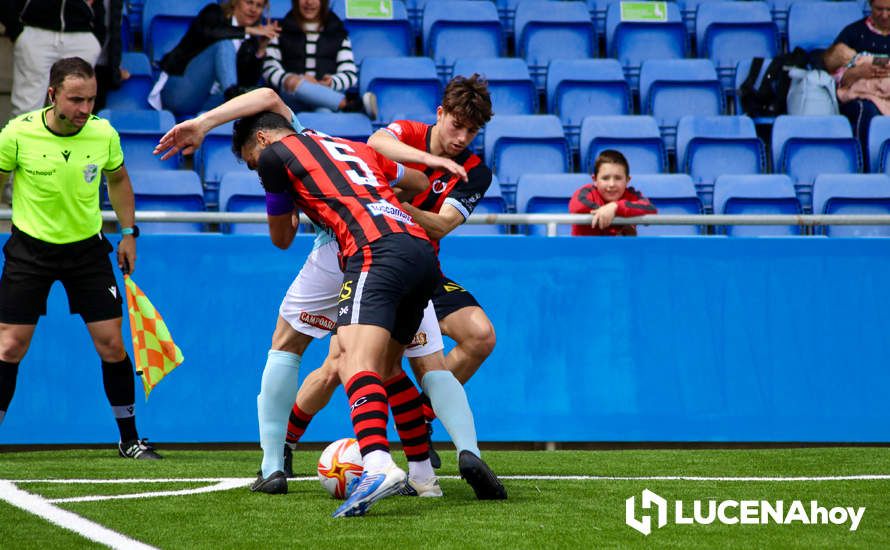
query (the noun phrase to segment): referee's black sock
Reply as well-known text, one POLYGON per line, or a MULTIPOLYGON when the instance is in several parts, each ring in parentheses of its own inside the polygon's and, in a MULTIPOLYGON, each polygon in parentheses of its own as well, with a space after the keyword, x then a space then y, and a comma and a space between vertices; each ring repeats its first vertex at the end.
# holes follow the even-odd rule
POLYGON ((2 424, 5 415, 15 391, 19 364, 18 362, 13 363, 5 361, 0 361, 0 424, 2 424))
POLYGON ((129 357, 125 356, 124 360, 113 363, 102 361, 103 382, 106 395, 111 406, 120 432, 120 440, 124 442, 139 439, 135 421, 135 385, 133 368, 129 357))

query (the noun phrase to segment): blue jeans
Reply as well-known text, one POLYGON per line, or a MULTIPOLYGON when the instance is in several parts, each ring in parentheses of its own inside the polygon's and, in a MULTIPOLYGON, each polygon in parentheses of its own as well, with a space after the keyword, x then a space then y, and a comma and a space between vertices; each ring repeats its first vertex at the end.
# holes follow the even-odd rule
POLYGON ((186 113, 191 114, 210 109, 222 103, 223 99, 222 93, 210 95, 213 83, 218 81, 223 91, 237 84, 236 51, 231 40, 219 40, 196 56, 189 62, 182 76, 170 76, 161 93, 163 107, 176 113, 186 113))
POLYGON ((339 110, 339 106, 345 95, 326 86, 305 81, 301 81, 294 92, 281 92, 280 94, 284 102, 296 113, 303 111, 330 111, 335 112, 339 110))

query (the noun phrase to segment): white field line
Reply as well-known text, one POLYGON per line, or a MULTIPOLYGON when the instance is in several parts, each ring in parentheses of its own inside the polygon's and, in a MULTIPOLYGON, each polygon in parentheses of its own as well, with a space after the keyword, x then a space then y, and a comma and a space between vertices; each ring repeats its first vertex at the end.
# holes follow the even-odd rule
POLYGON ((17 488, 13 482, 0 480, 0 499, 7 502, 16 507, 36 515, 56 525, 74 532, 88 539, 115 549, 156 550, 152 547, 68 511, 59 508, 40 496, 32 494, 17 488))

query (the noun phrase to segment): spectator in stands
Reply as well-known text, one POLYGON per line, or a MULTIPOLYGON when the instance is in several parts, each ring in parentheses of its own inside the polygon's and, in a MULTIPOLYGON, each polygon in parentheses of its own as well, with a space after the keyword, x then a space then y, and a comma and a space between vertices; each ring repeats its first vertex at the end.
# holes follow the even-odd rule
POLYGON ((269 0, 229 0, 222 4, 211 3, 205 6, 191 24, 180 42, 161 59, 160 66, 163 71, 149 98, 149 104, 158 109, 169 109, 176 113, 191 114, 212 108, 222 103, 225 99, 237 95, 256 82, 250 82, 251 75, 255 79, 255 72, 239 83, 238 53, 244 49, 252 51, 258 65, 265 54, 265 44, 278 36, 280 29, 276 22, 261 24, 260 19, 269 0))
POLYGON ((658 213, 656 208, 640 193, 627 185, 630 181, 629 163, 623 154, 615 150, 604 150, 598 156, 595 162, 593 182, 585 185, 578 189, 570 201, 569 208, 570 212, 576 214, 593 214, 591 226, 573 225, 572 235, 589 236, 636 236, 636 225, 611 225, 615 217, 632 217, 658 213))
MULTIPOLYGON (((858 61, 858 54, 870 54, 874 56, 890 56, 890 0, 870 0, 871 15, 844 28, 834 41, 834 45, 842 44, 853 51, 846 54, 841 49, 829 48, 823 60, 827 71, 835 74, 840 88, 849 87, 861 79, 876 80, 890 77, 890 68, 886 64, 858 61)), ((869 126, 872 118, 880 114, 880 110, 873 100, 862 97, 850 98, 846 103, 839 94, 841 112, 850 120, 855 135, 862 146, 863 151, 867 151, 869 126)))
POLYGON ((343 22, 329 9, 329 0, 292 0, 292 9, 283 19, 281 35, 269 44, 263 66, 263 76, 279 93, 283 99, 294 112, 313 110, 339 111, 344 110, 365 110, 371 117, 376 114, 372 96, 366 93, 363 104, 351 95, 347 100, 346 91, 355 86, 358 80, 358 70, 354 62, 350 40, 343 22))
POLYGON ((105 107, 108 91, 112 89, 119 89, 123 80, 129 79, 129 74, 121 65, 123 47, 121 26, 123 13, 123 0, 104 0, 105 17, 104 21, 107 31, 101 52, 95 67, 96 80, 98 85, 96 102, 94 109, 96 113, 105 107))
POLYGON ((2 5, 3 21, 7 26, 7 34, 15 40, 13 58, 14 62, 11 112, 13 117, 42 107, 45 102, 50 69, 55 62, 63 58, 77 56, 95 66, 105 37, 105 24, 104 3, 92 0, 18 0, 14 9, 7 2, 2 5), (9 12, 11 8, 20 15, 14 18, 9 12))

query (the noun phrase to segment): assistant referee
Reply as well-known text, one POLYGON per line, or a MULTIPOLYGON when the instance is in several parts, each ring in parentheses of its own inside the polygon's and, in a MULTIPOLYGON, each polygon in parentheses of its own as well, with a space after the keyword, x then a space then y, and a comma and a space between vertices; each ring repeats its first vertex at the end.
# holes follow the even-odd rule
POLYGON ((161 458, 147 442, 139 438, 134 417, 135 383, 132 364, 125 350, 122 337, 122 298, 109 257, 114 248, 101 232, 102 220, 99 205, 100 170, 107 176, 108 193, 123 235, 117 250, 118 267, 131 272, 135 266, 138 229, 134 224, 134 198, 118 135, 108 121, 92 115, 97 88, 93 67, 79 57, 58 60, 51 68, 48 92, 51 106, 15 117, 0 133, 0 173, 14 172, 12 233, 4 248, 5 262, 0 283, 0 421, 1 425, 14 393, 19 364, 27 352, 39 317, 45 314, 50 286, 58 279, 65 286, 71 313, 81 314, 101 360, 104 387, 120 432, 119 455, 125 458, 148 459, 161 458))

